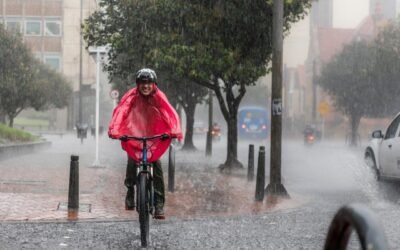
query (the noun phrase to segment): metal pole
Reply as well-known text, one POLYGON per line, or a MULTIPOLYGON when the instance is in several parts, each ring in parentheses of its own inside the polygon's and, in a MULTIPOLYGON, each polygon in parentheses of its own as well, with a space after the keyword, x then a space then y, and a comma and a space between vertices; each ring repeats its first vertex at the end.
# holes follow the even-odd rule
POLYGON ((288 197, 288 194, 281 182, 281 157, 282 149, 281 151, 282 137, 282 74, 283 42, 283 18, 284 0, 274 0, 273 5, 273 19, 272 50, 273 54, 272 61, 272 87, 271 110, 271 136, 270 159, 270 182, 266 189, 266 194, 288 197))
POLYGON ((95 160, 93 165, 95 166, 99 166, 100 165, 99 160, 99 113, 99 101, 100 75, 100 52, 99 48, 97 48, 96 55, 96 105, 95 124, 95 160))
POLYGON ((208 122, 208 129, 206 141, 206 156, 211 156, 212 154, 212 140, 213 114, 213 102, 212 91, 210 88, 209 93, 209 100, 208 105, 209 103, 208 122))
POLYGON ((83 54, 82 48, 83 46, 82 27, 83 15, 83 0, 81 0, 80 3, 80 48, 79 68, 80 66, 79 73, 79 103, 78 107, 79 117, 79 124, 81 125, 83 121, 82 122, 83 117, 82 112, 82 99, 83 79, 83 58, 82 60, 83 54))

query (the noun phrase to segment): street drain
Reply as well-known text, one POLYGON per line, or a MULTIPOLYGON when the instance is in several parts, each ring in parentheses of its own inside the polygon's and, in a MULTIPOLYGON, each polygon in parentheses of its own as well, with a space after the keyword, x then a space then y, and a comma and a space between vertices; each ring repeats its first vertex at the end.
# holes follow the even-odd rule
MULTIPOLYGON (((91 210, 91 204, 83 203, 79 203, 79 212, 89 212, 90 214, 91 210)), ((68 211, 68 202, 59 202, 57 208, 57 210, 62 211, 68 211)))

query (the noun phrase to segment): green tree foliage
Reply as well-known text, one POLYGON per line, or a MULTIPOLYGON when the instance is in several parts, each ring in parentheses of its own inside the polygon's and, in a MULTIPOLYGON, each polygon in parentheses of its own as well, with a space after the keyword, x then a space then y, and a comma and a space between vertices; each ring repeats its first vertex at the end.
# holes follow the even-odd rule
POLYGON ((0 109, 3 114, 7 115, 9 122, 9 126, 13 126, 14 118, 23 110, 29 107, 39 110, 43 110, 53 106, 59 108, 64 107, 67 103, 67 101, 70 96, 71 90, 65 79, 59 74, 43 65, 35 59, 27 47, 22 42, 20 36, 11 33, 7 31, 0 25, 0 109))
POLYGON ((400 94, 400 84, 399 86, 400 73, 400 21, 389 23, 381 32, 380 32, 375 40, 376 55, 375 58, 375 69, 374 67, 376 86, 375 90, 379 96, 376 101, 379 108, 380 114, 384 116, 388 115, 392 116, 398 112, 399 112, 400 102, 398 97, 400 94))
POLYGON ((36 66, 33 66, 32 69, 36 67, 33 88, 34 88, 33 97, 30 104, 32 108, 38 111, 42 110, 46 110, 50 108, 62 108, 68 105, 69 99, 72 93, 72 90, 65 77, 52 69, 47 65, 37 62, 36 66))
POLYGON ((350 118, 351 138, 351 145, 356 145, 356 135, 361 117, 372 117, 376 118, 388 116, 392 116, 399 111, 400 101, 398 97, 400 94, 400 87, 399 83, 400 75, 400 24, 398 21, 389 24, 380 32, 375 40, 369 43, 364 41, 355 41, 349 45, 345 46, 341 53, 339 54, 323 68, 319 82, 320 85, 333 97, 335 106, 337 109, 350 118))
MULTIPOLYGON (((169 10, 164 13, 163 20, 168 20, 167 34, 160 39, 165 45, 153 51, 154 55, 177 72, 190 78, 196 83, 213 90, 216 96, 223 115, 227 123, 228 132, 227 143, 227 157, 225 162, 221 165, 222 169, 230 169, 243 166, 237 159, 237 115, 239 106, 248 86, 254 85, 257 79, 267 73, 272 54, 272 1, 254 0, 256 1, 235 0, 231 1, 176 1, 173 7, 166 0, 164 8, 169 10)), ((288 31, 291 23, 301 19, 310 5, 310 1, 285 1, 284 30, 288 31)))
POLYGON ((364 41, 356 41, 344 47, 341 53, 337 55, 326 65, 323 68, 318 82, 324 90, 332 96, 336 109, 340 111, 344 114, 349 117, 351 132, 351 145, 354 146, 357 144, 357 132, 360 121, 362 117, 371 116, 377 116, 382 114, 379 110, 380 105, 376 101, 382 100, 379 95, 380 89, 375 80, 376 76, 374 72, 376 53, 373 45, 364 41))
POLYGON ((186 115, 186 129, 183 146, 182 147, 183 150, 196 150, 194 145, 193 140, 194 125, 195 117, 194 117, 197 104, 204 102, 204 98, 207 94, 207 88, 200 86, 189 79, 182 81, 182 77, 176 77, 176 74, 173 73, 169 74, 164 73, 165 77, 162 80, 162 84, 163 83, 161 87, 166 93, 173 101, 172 104, 176 107, 182 107, 186 115))
MULTIPOLYGON (((259 77, 267 73, 272 51, 272 1, 262 0, 247 1, 243 0, 222 1, 202 0, 181 0, 127 1, 104 0, 100 2, 101 10, 93 14, 87 21, 85 25, 85 38, 90 45, 98 45, 111 44, 111 49, 109 53, 110 62, 107 67, 111 77, 120 76, 125 79, 132 76, 133 69, 147 66, 156 68, 160 67, 182 79, 186 79, 213 90, 218 100, 220 107, 228 126, 227 158, 222 167, 229 169, 243 166, 237 159, 237 114, 240 103, 246 92, 246 87, 253 85, 259 77)), ((311 0, 301 0, 297 1, 285 1, 284 27, 287 32, 291 24, 302 18, 311 4, 311 0)), ((188 82, 182 81, 187 86, 188 82)))
POLYGON ((164 9, 165 6, 174 6, 172 1, 118 1, 107 0, 100 2, 102 10, 94 13, 86 20, 84 28, 84 37, 89 45, 110 45, 109 58, 109 63, 105 66, 109 74, 115 88, 124 93, 130 88, 134 86, 134 73, 139 69, 145 67, 150 67, 156 69, 159 79, 159 88, 165 91, 171 102, 176 108, 178 104, 184 109, 186 116, 186 131, 183 149, 195 149, 193 142, 193 132, 194 114, 196 105, 202 102, 207 92, 204 88, 195 85, 185 76, 176 73, 175 68, 173 68, 161 63, 161 59, 155 54, 160 46, 165 46, 166 38, 163 45, 161 37, 167 37, 164 20, 161 15, 167 13, 168 9, 164 9))

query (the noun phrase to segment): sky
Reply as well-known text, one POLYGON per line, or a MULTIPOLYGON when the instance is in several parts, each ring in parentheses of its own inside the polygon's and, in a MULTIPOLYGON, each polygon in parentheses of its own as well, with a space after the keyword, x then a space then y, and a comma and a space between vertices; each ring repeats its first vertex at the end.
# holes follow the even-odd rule
POLYGON ((354 28, 368 15, 369 9, 369 0, 333 0, 333 6, 334 10, 333 19, 333 26, 337 28, 354 28))

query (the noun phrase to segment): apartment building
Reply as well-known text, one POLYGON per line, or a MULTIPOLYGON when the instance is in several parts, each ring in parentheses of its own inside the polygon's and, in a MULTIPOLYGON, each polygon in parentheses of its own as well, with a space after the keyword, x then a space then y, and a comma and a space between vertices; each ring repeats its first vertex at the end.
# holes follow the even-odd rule
MULTIPOLYGON (((7 29, 20 33, 24 42, 32 51, 35 57, 65 75, 71 84, 75 93, 68 108, 62 110, 50 111, 55 127, 59 129, 72 128, 77 121, 77 99, 80 83, 83 84, 84 89, 89 89, 95 82, 95 64, 93 60, 85 49, 80 37, 80 24, 83 19, 89 16, 97 7, 96 0, 0 0, 0 21, 7 29)), ((89 116, 90 110, 84 110, 85 117, 89 116)), ((83 102, 88 102, 88 98, 84 98, 83 102)), ((86 107, 89 105, 82 105, 86 107)))

